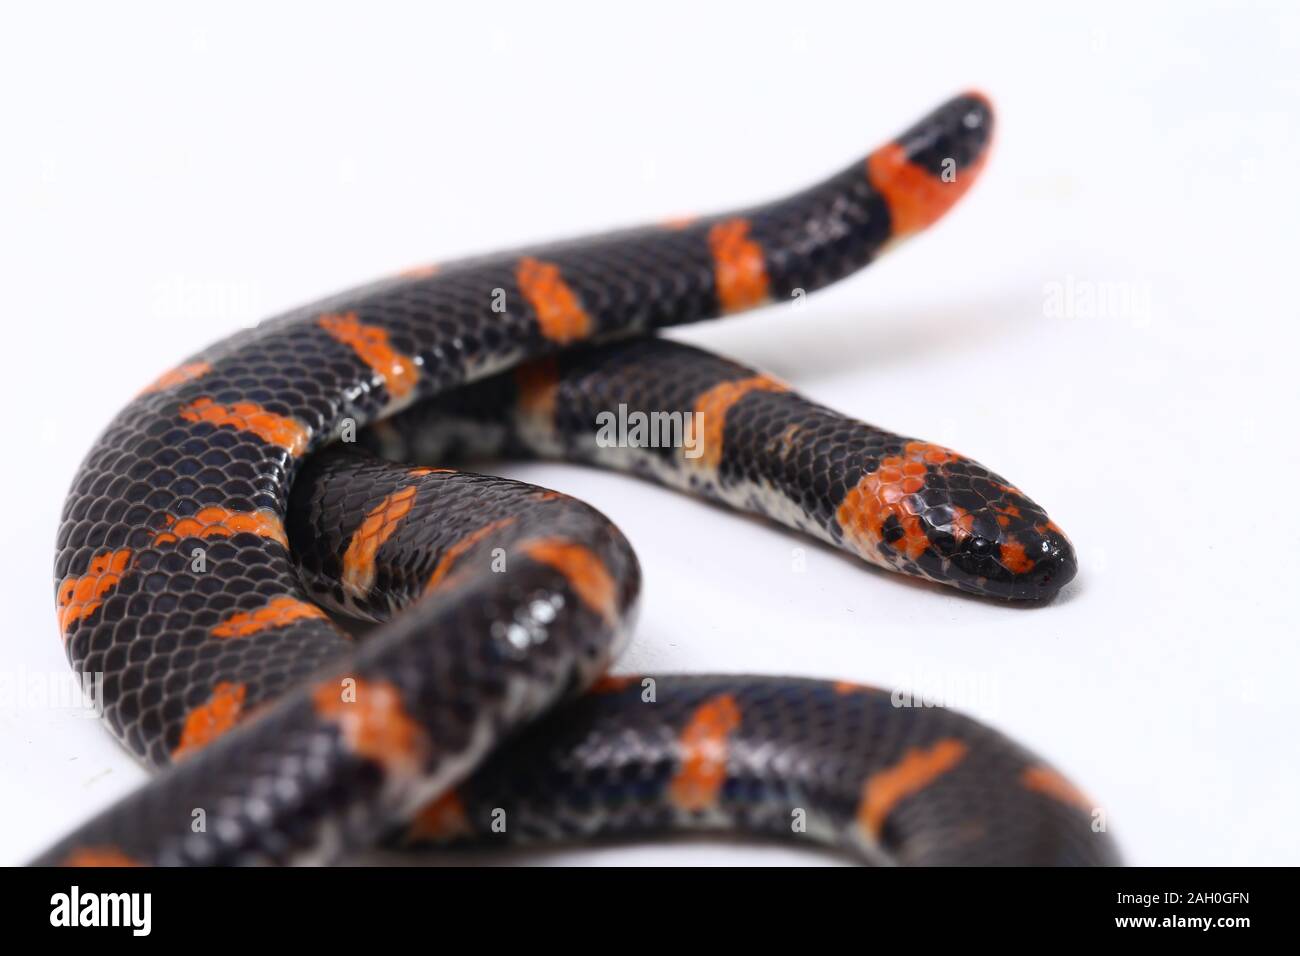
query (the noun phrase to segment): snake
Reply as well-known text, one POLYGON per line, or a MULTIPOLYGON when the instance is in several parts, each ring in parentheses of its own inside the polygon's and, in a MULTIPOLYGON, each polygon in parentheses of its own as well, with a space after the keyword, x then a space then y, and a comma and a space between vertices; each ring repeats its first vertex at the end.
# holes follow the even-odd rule
POLYGON ((567 460, 625 472, 775 523, 874 566, 1007 604, 1047 602, 1077 574, 1073 546, 1042 508, 995 472, 941 445, 892 433, 817 405, 771 375, 656 334, 660 329, 800 298, 849 275, 941 218, 981 175, 992 143, 994 108, 980 92, 951 99, 870 154, 813 187, 763 205, 413 268, 250 326, 186 359, 143 389, 108 425, 75 473, 58 530, 53 584, 59 633, 75 673, 102 681, 97 704, 107 727, 152 773, 148 781, 56 842, 31 862, 59 866, 331 864, 369 852, 641 838, 698 831, 791 841, 877 865, 1108 865, 1120 860, 1097 805, 1055 767, 991 728, 946 707, 901 706, 891 691, 843 681, 754 675, 614 674, 609 670, 630 638, 640 600, 640 564, 612 521, 575 497, 458 467, 497 455, 567 460))

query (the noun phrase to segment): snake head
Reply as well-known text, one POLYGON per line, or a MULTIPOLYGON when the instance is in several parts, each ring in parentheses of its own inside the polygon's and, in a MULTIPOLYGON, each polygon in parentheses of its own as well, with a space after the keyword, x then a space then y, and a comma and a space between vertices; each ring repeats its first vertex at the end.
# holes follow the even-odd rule
POLYGON ((884 197, 891 219, 890 237, 894 240, 901 240, 926 228, 945 214, 980 176, 991 146, 994 124, 993 108, 987 98, 975 91, 954 98, 941 106, 893 140, 873 152, 867 159, 867 174, 872 187, 884 197))
POLYGON ((945 448, 921 441, 904 440, 896 453, 881 455, 843 499, 836 516, 845 543, 869 562, 946 584, 973 594, 1017 601, 1042 601, 1052 597, 1077 574, 1077 562, 1069 539, 1038 505, 984 466, 945 448))

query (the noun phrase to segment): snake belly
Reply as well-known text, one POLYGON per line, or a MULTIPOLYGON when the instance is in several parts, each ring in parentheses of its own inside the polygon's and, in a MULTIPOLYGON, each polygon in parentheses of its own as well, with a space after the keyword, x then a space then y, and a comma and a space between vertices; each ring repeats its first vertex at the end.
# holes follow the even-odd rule
POLYGON ((795 196, 750 209, 413 270, 261 323, 194 355, 152 383, 108 426, 75 475, 59 531, 54 575, 59 628, 74 669, 102 676, 105 723, 157 776, 49 848, 35 863, 71 865, 190 865, 331 862, 361 848, 484 839, 523 841, 700 829, 792 836, 845 850, 873 863, 1111 863, 1118 858, 1091 802, 1053 768, 992 730, 948 710, 894 707, 889 693, 842 683, 738 676, 603 676, 630 634, 640 589, 637 560, 625 537, 598 511, 559 492, 446 467, 469 452, 508 452, 562 457, 622 469, 776 520, 882 567, 1002 600, 1040 600, 1054 595, 1076 570, 1070 542, 1039 507, 994 473, 946 448, 882 431, 811 403, 768 375, 650 335, 657 329, 788 299, 842 278, 941 216, 975 180, 988 153, 993 110, 980 94, 962 94, 843 172, 795 196), (620 404, 701 423, 689 444, 626 447, 593 440, 592 418, 620 404), (361 640, 335 621, 339 615, 381 622, 361 640))

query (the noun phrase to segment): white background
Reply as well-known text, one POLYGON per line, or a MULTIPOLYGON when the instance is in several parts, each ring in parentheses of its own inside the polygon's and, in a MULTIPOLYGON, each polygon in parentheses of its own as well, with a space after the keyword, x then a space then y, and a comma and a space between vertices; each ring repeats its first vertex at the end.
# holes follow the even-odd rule
MULTIPOLYGON (((999 106, 997 144, 985 178, 943 224, 869 270, 806 303, 683 332, 681 336, 765 368, 840 411, 957 448, 1001 472, 1046 506, 1077 544, 1082 573, 1052 607, 1018 611, 868 570, 790 534, 624 477, 551 464, 500 469, 586 498, 623 526, 645 565, 645 613, 622 670, 748 671, 826 676, 936 692, 1053 760, 1107 809, 1112 829, 1132 863, 1298 863, 1297 542, 1297 213, 1300 22, 1284 8, 1242 5, 1038 5, 801 3, 762 4, 456 4, 323 6, 27 5, 0 25, 0 239, 5 364, 1 670, 11 689, 0 708, 0 862, 18 862, 146 777, 96 722, 38 705, 17 682, 50 682, 66 668, 54 620, 50 564, 61 501, 80 458, 120 405, 181 356, 260 317, 408 265, 518 243, 763 200, 841 168, 948 96, 974 84, 999 106), (792 571, 794 548, 806 549, 806 571, 792 571)), ((529 862, 825 862, 818 854, 725 840, 528 854, 529 862)))

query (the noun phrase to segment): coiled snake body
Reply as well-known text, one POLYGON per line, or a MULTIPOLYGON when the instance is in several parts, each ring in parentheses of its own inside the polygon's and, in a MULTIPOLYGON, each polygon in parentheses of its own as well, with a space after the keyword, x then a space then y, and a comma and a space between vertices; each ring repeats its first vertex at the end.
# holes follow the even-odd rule
POLYGON ((757 208, 415 270, 279 317, 216 344, 156 380, 110 424, 75 476, 58 536, 55 581, 59 626, 74 668, 103 675, 105 721, 127 747, 163 773, 46 851, 37 863, 105 865, 326 862, 368 845, 577 838, 688 829, 733 829, 829 843, 877 863, 1111 863, 1111 841, 1092 827, 1092 805, 1055 770, 992 730, 944 709, 894 707, 887 692, 841 683, 748 676, 603 677, 628 634, 640 584, 636 558, 618 529, 589 506, 554 491, 444 467, 466 453, 547 455, 619 468, 770 518, 887 568, 1004 601, 1050 598, 1076 571, 1070 543, 1041 508, 996 474, 946 448, 888 433, 813 404, 769 376, 650 333, 817 289, 869 263, 885 246, 935 221, 974 181, 987 155, 993 112, 981 95, 954 98, 869 157, 803 193, 757 208), (689 441, 599 442, 593 422, 620 405, 653 421, 697 423, 689 441), (385 622, 356 641, 325 612, 385 622))

